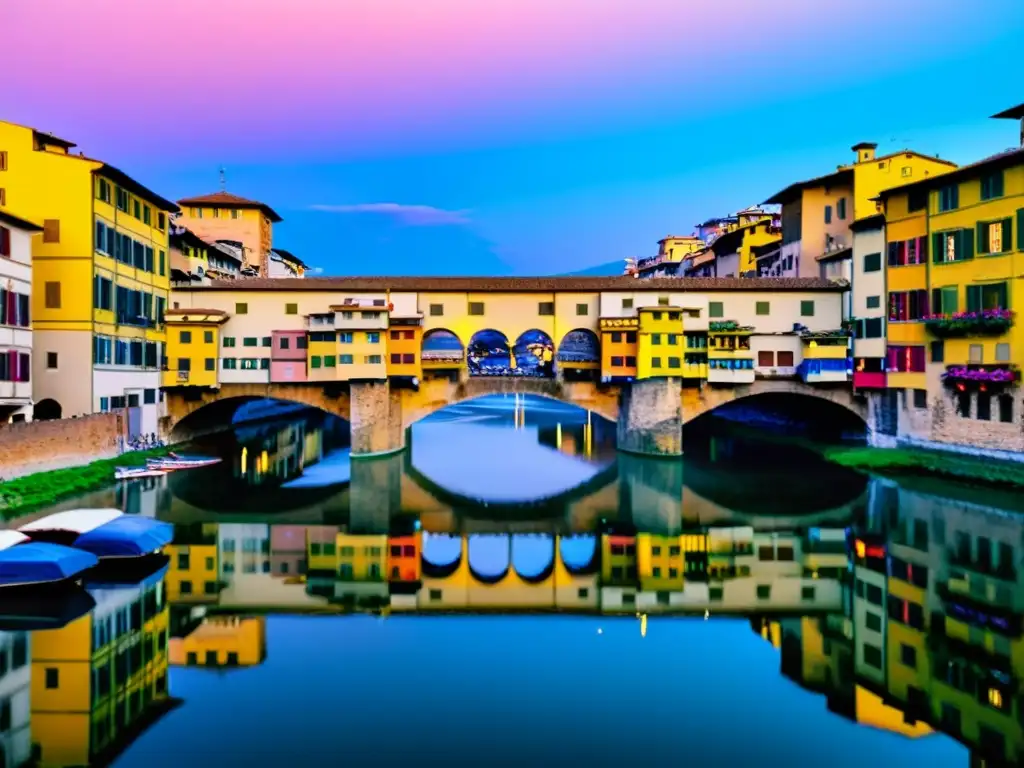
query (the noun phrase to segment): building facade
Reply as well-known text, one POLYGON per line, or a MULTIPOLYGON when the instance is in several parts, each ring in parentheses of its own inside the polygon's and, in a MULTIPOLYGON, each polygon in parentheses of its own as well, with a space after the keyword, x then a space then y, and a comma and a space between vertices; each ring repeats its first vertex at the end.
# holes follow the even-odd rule
POLYGON ((32 275, 32 238, 43 230, 40 226, 14 216, 0 209, 0 423, 31 420, 33 400, 32 377, 32 341, 31 318, 32 275))
POLYGON ((222 240, 237 242, 241 249, 243 271, 247 274, 269 277, 272 246, 273 224, 282 221, 281 217, 268 205, 223 191, 215 193, 182 199, 179 203, 181 210, 180 223, 204 240, 211 242, 222 240))
POLYGON ((170 216, 178 207, 111 165, 71 152, 74 143, 22 126, 0 121, 0 151, 5 157, 5 211, 42 225, 42 234, 34 239, 32 259, 33 394, 36 401, 35 418, 57 418, 127 408, 130 434, 155 433, 162 410, 159 399, 160 371, 165 336, 162 321, 169 294, 168 233, 170 216))

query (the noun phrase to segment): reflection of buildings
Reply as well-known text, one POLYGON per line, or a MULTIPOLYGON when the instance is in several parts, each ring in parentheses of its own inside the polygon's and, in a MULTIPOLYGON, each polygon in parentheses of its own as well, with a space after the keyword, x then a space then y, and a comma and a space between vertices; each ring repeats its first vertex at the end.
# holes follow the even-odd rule
POLYGON ((286 482, 299 476, 307 462, 314 463, 323 457, 322 431, 318 428, 309 429, 306 421, 292 421, 239 428, 236 433, 242 446, 235 458, 235 476, 251 485, 286 482))
POLYGON ((0 751, 0 768, 15 768, 28 762, 32 754, 32 739, 30 727, 30 696, 31 668, 29 664, 29 634, 25 632, 0 632, 0 751))
POLYGON ((35 632, 32 637, 31 729, 34 753, 40 766, 70 766, 91 764, 109 759, 168 708, 168 604, 165 598, 164 570, 135 586, 90 590, 97 604, 93 612, 57 630, 35 632))
POLYGON ((216 602, 220 589, 220 573, 218 539, 218 526, 213 524, 176 525, 174 541, 165 550, 170 558, 166 583, 168 600, 175 604, 206 604, 216 602))
POLYGON ((182 636, 170 638, 169 659, 171 665, 203 666, 220 668, 259 665, 266 659, 266 617, 210 616, 201 619, 192 626, 181 629, 182 636))

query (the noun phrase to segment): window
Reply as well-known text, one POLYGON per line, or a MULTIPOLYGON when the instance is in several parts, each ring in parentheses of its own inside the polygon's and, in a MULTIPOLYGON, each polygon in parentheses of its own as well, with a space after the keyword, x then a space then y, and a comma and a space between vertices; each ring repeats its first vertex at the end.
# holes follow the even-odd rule
POLYGON ((881 271, 881 253, 867 253, 863 258, 863 271, 866 273, 881 271))
POLYGON ((888 346, 887 353, 887 367, 889 372, 925 372, 925 350, 923 346, 896 346, 888 346))
POLYGON ((814 586, 803 586, 801 589, 801 600, 812 601, 815 599, 815 590, 814 586))
POLYGON ((771 585, 763 584, 758 584, 756 587, 756 594, 757 598, 761 600, 765 600, 770 599, 771 585))
POLYGON ((984 360, 983 349, 983 345, 979 344, 970 344, 968 350, 968 361, 972 364, 983 364, 984 360))
POLYGON ((777 351, 777 365, 780 367, 794 367, 794 353, 791 351, 777 351))
POLYGON ((995 362, 1010 362, 1010 345, 1007 343, 997 343, 995 349, 995 362))
POLYGON ((336 357, 333 355, 325 355, 323 358, 323 367, 335 367, 336 363, 336 357))
POLYGON ((45 307, 48 309, 61 309, 61 283, 58 281, 47 281, 44 288, 45 294, 45 307))
MULTIPOLYGON (((350 332, 340 332, 338 335, 338 343, 350 344, 354 342, 354 333, 350 332)), ((332 339, 322 339, 323 340, 333 340, 333 336, 332 339)), ((321 339, 313 338, 313 340, 321 340, 321 339)))
POLYGON ((999 282, 977 285, 970 285, 966 286, 967 312, 975 312, 985 310, 1008 309, 1008 288, 1006 282, 999 282))
POLYGON ((977 253, 982 254, 998 254, 1013 251, 1013 221, 1011 217, 999 221, 987 222, 980 222, 976 225, 977 237, 977 253))
POLYGON ((652 357, 651 362, 652 368, 661 368, 661 357, 652 357))
POLYGON ((269 349, 272 345, 272 337, 261 337, 261 346, 269 349))
POLYGON ((668 368, 680 368, 681 361, 679 357, 668 357, 668 368))
POLYGON ((484 316, 484 302, 470 302, 468 310, 469 315, 474 316, 484 316))
POLYGON ((213 331, 209 330, 204 330, 203 335, 204 343, 208 344, 212 344, 214 341, 214 335, 213 331))
POLYGON ((539 302, 538 307, 538 314, 541 316, 554 316, 554 302, 539 302))
POLYGON ((311 368, 317 369, 321 367, 321 356, 310 356, 310 364, 311 368))
POLYGON ((370 332, 366 333, 366 343, 376 344, 380 342, 380 334, 376 332, 370 332))
POLYGON ((365 362, 368 364, 381 364, 382 360, 382 355, 369 355, 365 357, 365 362))
POLYGON ((44 243, 60 243, 60 221, 57 219, 44 219, 43 224, 43 234, 42 239, 44 243))
POLYGON ((890 322, 919 321, 928 315, 928 294, 926 289, 921 289, 904 292, 890 292, 889 297, 889 307, 888 318, 890 322))
POLYGON ((958 185, 954 184, 940 188, 939 192, 939 211, 942 212, 953 210, 959 207, 959 192, 958 185))
POLYGON ((976 401, 977 405, 976 410, 976 417, 978 420, 991 421, 991 397, 989 392, 978 392, 976 401))
POLYGON ((827 204, 824 208, 824 223, 828 224, 832 222, 832 206, 827 204))
POLYGON ((927 409, 927 390, 921 389, 913 389, 913 404, 916 409, 927 409))
POLYGON ((934 341, 929 343, 931 361, 934 363, 940 363, 944 362, 944 341, 934 341))
POLYGON ((883 336, 883 329, 882 318, 868 318, 858 319, 854 321, 855 325, 854 332, 857 339, 880 338, 883 336))
POLYGON ((223 337, 223 346, 226 348, 231 348, 236 346, 236 339, 233 337, 223 337))
POLYGON ((775 361, 775 353, 772 351, 758 351, 758 367, 769 368, 774 367, 775 361))
POLYGON ((205 371, 216 371, 216 358, 205 358, 205 371))
POLYGON ((338 365, 348 365, 353 364, 353 356, 350 354, 343 354, 338 356, 338 365))
POLYGON ((622 309, 632 309, 634 305, 633 298, 622 298, 622 309))
POLYGON ((867 309, 875 309, 880 308, 881 297, 876 295, 877 296, 870 296, 866 297, 866 305, 865 303, 867 309))
POLYGON ((402 364, 415 364, 415 353, 403 353, 402 358, 402 364))
POLYGON ((244 303, 235 303, 235 314, 238 315, 247 314, 248 310, 248 304, 243 302, 244 303))
POLYGON ((724 307, 723 302, 709 302, 709 317, 714 318, 720 318, 724 317, 724 307))
POLYGON ((912 668, 916 668, 916 649, 912 646, 905 644, 901 644, 900 651, 900 660, 903 665, 912 668))
POLYGON ((577 303, 576 308, 576 316, 587 316, 589 313, 589 305, 585 303, 577 303))
POLYGON ((443 304, 429 304, 429 312, 430 316, 443 316, 444 312, 443 304))
POLYGON ((864 660, 866 664, 880 670, 882 669, 882 654, 880 648, 866 643, 864 645, 864 660))
POLYGON ((802 300, 800 303, 800 314, 804 317, 813 317, 815 313, 815 304, 814 300, 802 300))
POLYGON ((998 398, 999 421, 1003 423, 1013 423, 1013 405, 1014 403, 1013 396, 1008 394, 1001 394, 998 398))
POLYGON ((1004 181, 1002 169, 982 177, 980 187, 981 187, 980 198, 982 202, 1004 196, 1004 181))
POLYGON ((947 315, 956 313, 958 310, 958 286, 949 286, 945 287, 932 289, 931 301, 932 305, 931 309, 934 313, 947 315))
POLYGON ((59 670, 56 668, 45 668, 45 685, 46 689, 57 689, 59 686, 59 670))
POLYGON ((611 366, 616 367, 623 367, 623 356, 611 356, 611 366))
POLYGON ((290 315, 296 315, 298 312, 297 303, 285 303, 285 314, 290 315))
POLYGON ((887 260, 888 266, 895 267, 922 264, 927 261, 927 240, 923 238, 915 238, 909 240, 889 242, 887 248, 888 255, 887 260))
POLYGON ((254 347, 258 346, 258 339, 255 337, 243 337, 243 347, 254 347))
POLYGON ((658 296, 658 306, 669 306, 669 296, 658 296))
POLYGON ((968 260, 974 257, 974 247, 975 233, 973 229, 966 229, 935 233, 933 237, 932 262, 937 263, 948 263, 968 260))
POLYGON ((882 625, 881 616, 869 611, 865 611, 865 625, 868 630, 880 633, 882 630, 882 625))
POLYGON ((847 205, 846 198, 840 198, 837 202, 837 216, 839 220, 846 220, 847 205))
POLYGON ((651 345, 661 345, 661 341, 662 341, 660 333, 651 333, 651 345))
POLYGON ((770 314, 770 302, 766 301, 757 301, 755 307, 756 315, 763 315, 765 316, 770 314))

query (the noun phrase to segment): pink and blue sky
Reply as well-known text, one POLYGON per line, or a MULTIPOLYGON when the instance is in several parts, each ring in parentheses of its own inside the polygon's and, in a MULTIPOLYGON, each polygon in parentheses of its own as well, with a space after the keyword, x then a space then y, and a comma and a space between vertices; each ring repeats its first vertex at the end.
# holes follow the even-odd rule
POLYGON ((1024 38, 1024 2, 1013 0, 560 0, 181 0, 169 4, 128 0, 33 0, 6 4, 0 12, 6 59, 1 116, 77 141, 83 151, 120 167, 170 199, 217 190, 219 167, 226 166, 229 191, 270 203, 286 220, 275 228, 275 242, 331 274, 552 274, 654 253, 659 237, 689 232, 695 222, 760 201, 792 181, 826 172, 851 158, 851 144, 875 140, 881 153, 909 146, 963 163, 1017 144, 1017 127, 986 116, 1024 100, 1019 41, 1024 38))

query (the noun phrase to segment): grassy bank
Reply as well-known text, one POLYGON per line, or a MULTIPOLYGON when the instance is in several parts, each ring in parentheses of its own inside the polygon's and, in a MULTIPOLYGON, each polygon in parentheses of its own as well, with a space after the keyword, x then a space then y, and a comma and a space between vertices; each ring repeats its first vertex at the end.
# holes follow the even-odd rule
POLYGON ((114 458, 96 461, 82 466, 37 473, 0 483, 0 518, 9 519, 41 509, 73 496, 100 489, 113 483, 115 466, 144 466, 147 459, 166 455, 168 448, 159 448, 154 450, 129 452, 114 458))
POLYGON ((986 485, 1015 490, 1024 490, 1024 464, 1002 460, 959 455, 953 453, 914 448, 835 447, 823 449, 822 456, 832 463, 849 468, 889 476, 911 476, 939 478, 978 485, 986 485))

